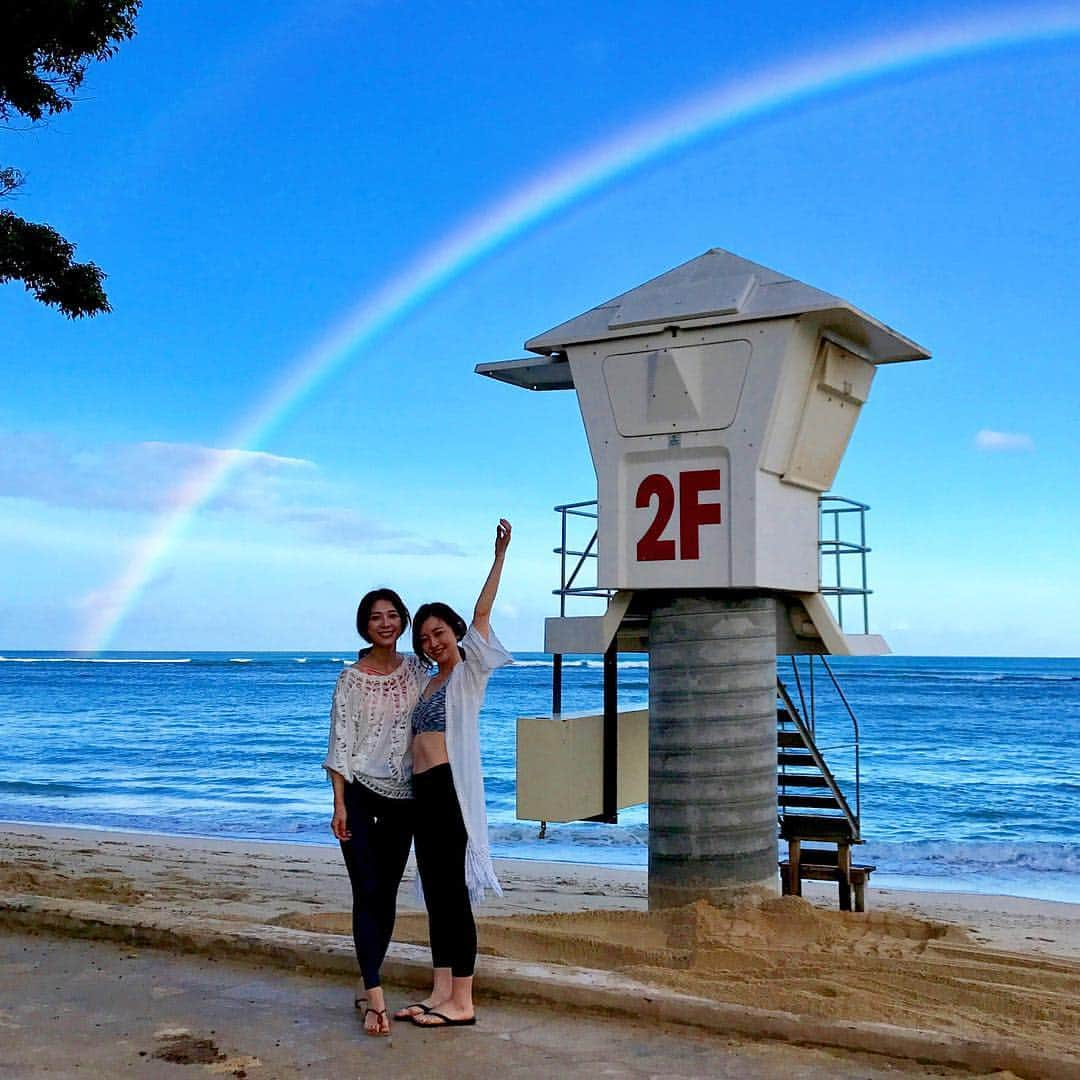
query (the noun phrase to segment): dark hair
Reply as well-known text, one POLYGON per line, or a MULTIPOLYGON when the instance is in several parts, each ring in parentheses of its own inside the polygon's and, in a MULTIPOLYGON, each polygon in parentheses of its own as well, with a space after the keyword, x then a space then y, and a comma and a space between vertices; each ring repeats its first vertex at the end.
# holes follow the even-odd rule
POLYGON ((462 617, 446 604, 441 602, 424 603, 417 611, 413 624, 412 640, 414 652, 418 658, 427 663, 432 663, 431 658, 425 654, 421 645, 421 628, 427 619, 433 617, 440 619, 450 627, 459 643, 467 632, 467 625, 462 617))
POLYGON ((402 619, 402 633, 406 630, 411 622, 408 610, 398 594, 392 589, 383 587, 370 591, 362 598, 357 609, 356 622, 357 631, 364 640, 371 644, 371 640, 368 634, 368 625, 370 621, 374 604, 381 599, 392 604, 402 619))

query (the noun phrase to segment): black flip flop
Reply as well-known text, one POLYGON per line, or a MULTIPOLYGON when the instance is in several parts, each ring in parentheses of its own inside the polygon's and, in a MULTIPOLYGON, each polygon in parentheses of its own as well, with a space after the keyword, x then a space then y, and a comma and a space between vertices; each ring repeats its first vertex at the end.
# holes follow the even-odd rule
POLYGON ((439 1023, 418 1023, 416 1017, 412 1018, 412 1023, 417 1027, 435 1029, 448 1027, 467 1026, 471 1026, 476 1024, 476 1016, 460 1019, 453 1019, 433 1009, 428 1009, 424 1015, 438 1018, 439 1023))
POLYGON ((425 1005, 421 1002, 417 1002, 407 1006, 403 1007, 395 1012, 394 1019, 398 1021, 411 1021, 415 1016, 425 1014, 432 1012, 432 1007, 425 1005), (409 1013, 410 1009, 420 1009, 421 1013, 409 1013))

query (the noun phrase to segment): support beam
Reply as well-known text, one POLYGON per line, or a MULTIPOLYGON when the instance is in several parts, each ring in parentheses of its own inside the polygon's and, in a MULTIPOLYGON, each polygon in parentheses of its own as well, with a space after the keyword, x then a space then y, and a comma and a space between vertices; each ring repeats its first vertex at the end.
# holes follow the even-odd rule
POLYGON ((752 895, 776 895, 777 875, 775 600, 768 596, 719 592, 663 598, 652 611, 650 622, 649 757, 649 908, 677 906, 704 898, 716 904, 732 904, 752 895))
POLYGON ((618 747, 617 643, 614 639, 604 654, 603 665, 603 803, 602 820, 613 824, 618 822, 618 747))

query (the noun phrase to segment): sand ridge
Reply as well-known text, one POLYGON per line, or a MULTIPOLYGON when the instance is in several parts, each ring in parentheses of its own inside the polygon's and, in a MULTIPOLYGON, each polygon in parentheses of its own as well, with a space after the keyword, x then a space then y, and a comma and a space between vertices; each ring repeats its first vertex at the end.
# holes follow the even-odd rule
MULTIPOLYGON (((1041 1045, 1079 1054, 1080 962, 986 949, 965 928, 890 910, 857 915, 826 910, 802 898, 784 897, 730 910, 714 908, 705 902, 659 912, 600 911, 478 918, 480 952, 507 958, 610 969, 638 979, 720 1001, 796 1013, 810 1017, 880 1022, 970 1036, 975 1034, 1031 1037, 1041 1045)), ((286 916, 280 922, 295 928, 347 934, 349 925, 343 912, 310 916, 286 916)), ((426 943, 426 924, 422 915, 401 915, 394 937, 418 944, 426 943)))

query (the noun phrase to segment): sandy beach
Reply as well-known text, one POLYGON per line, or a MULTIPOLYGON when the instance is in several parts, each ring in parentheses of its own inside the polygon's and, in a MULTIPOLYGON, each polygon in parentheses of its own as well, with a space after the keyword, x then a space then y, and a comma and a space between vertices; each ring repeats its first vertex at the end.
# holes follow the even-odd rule
MULTIPOLYGON (((884 1023, 966 1037, 1023 1039, 1045 1051, 1080 1056, 1080 905, 1000 896, 870 889, 866 914, 837 912, 834 887, 818 886, 805 899, 781 898, 727 912, 702 904, 649 914, 645 872, 560 863, 503 860, 497 865, 506 895, 479 908, 480 984, 485 956, 602 969, 732 1005, 785 1010, 812 1019, 884 1023)), ((347 935, 350 892, 338 851, 332 847, 196 839, 5 824, 0 843, 0 894, 87 900, 163 918, 179 916, 347 935)), ((410 870, 401 890, 397 941, 423 945, 427 933, 410 870)))

